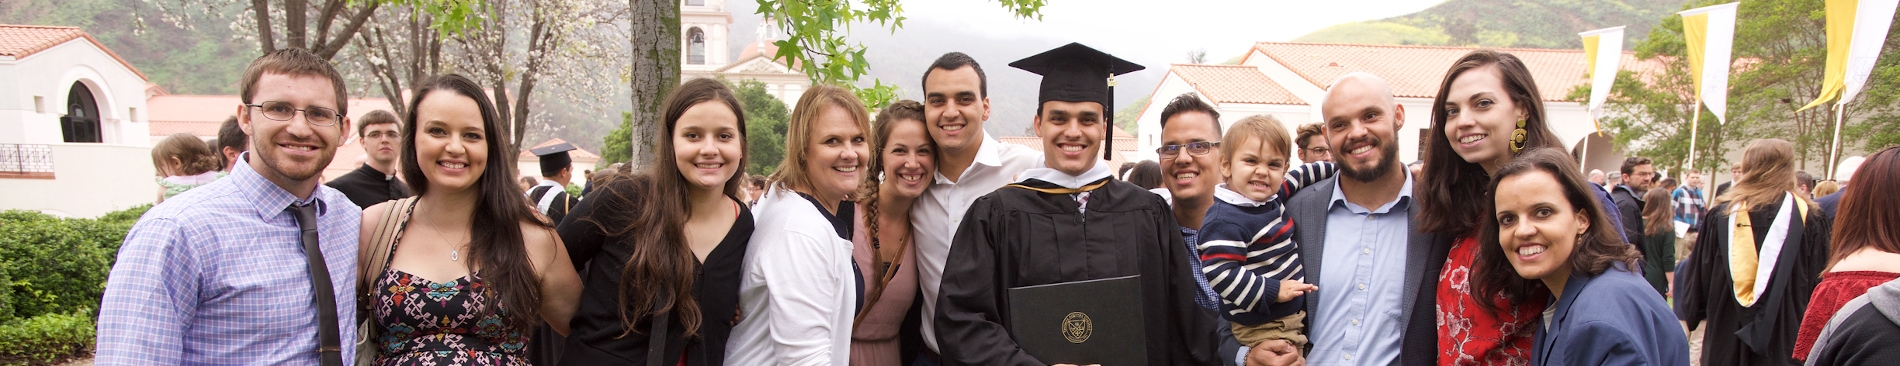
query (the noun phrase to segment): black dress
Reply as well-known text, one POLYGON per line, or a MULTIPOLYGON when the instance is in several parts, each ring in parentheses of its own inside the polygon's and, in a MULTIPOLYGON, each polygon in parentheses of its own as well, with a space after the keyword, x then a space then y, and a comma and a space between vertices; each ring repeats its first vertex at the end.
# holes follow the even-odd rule
MULTIPOLYGON (((1796 336, 1812 293, 1827 262, 1831 221, 1816 207, 1809 207, 1805 221, 1796 218, 1789 230, 1769 283, 1752 306, 1744 307, 1735 298, 1729 263, 1729 202, 1712 207, 1702 223, 1697 243, 1684 268, 1678 268, 1678 276, 1687 277, 1676 292, 1682 318, 1693 330, 1700 321, 1707 321, 1702 355, 1691 355, 1701 358, 1703 365, 1799 365, 1792 357, 1796 336)), ((1758 205, 1749 213, 1758 252, 1781 205, 1778 201, 1770 205, 1758 205)))
MULTIPOLYGON (((642 320, 635 324, 636 332, 626 332, 620 316, 621 303, 619 299, 622 269, 633 252, 633 237, 639 228, 617 237, 607 233, 629 225, 630 211, 641 207, 634 180, 619 180, 596 190, 576 207, 557 228, 577 269, 584 268, 584 288, 560 362, 564 365, 639 365, 646 364, 649 340, 645 333, 652 329, 651 321, 642 320)), ((674 314, 666 335, 663 366, 678 365, 684 355, 686 365, 723 365, 727 341, 738 302, 743 263, 754 221, 749 209, 741 205, 739 216, 720 242, 696 269, 692 291, 701 313, 700 325, 694 338, 684 337, 680 319, 674 314)))
MULTIPOLYGON (((1216 317, 1193 301, 1200 293, 1188 265, 1186 248, 1168 205, 1157 195, 1123 181, 1115 180, 1090 192, 1086 213, 1079 211, 1079 205, 1070 195, 1044 193, 1007 186, 975 200, 957 231, 946 264, 935 319, 944 365, 1046 365, 1020 350, 1012 339, 1006 293, 1007 288, 1136 275, 1140 275, 1142 302, 1149 365, 1219 365, 1215 337, 1216 317)), ((1031 179, 1028 184, 1055 185, 1031 179)))

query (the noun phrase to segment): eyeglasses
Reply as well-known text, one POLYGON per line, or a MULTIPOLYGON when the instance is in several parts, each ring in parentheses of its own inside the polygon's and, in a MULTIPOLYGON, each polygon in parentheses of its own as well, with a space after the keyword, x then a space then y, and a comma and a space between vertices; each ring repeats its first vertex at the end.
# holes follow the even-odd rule
POLYGON ((1331 150, 1326 146, 1314 146, 1305 149, 1312 153, 1323 154, 1327 153, 1331 150))
POLYGON ((1184 148, 1190 155, 1205 155, 1211 152, 1213 148, 1218 146, 1219 142, 1197 141, 1186 144, 1172 144, 1162 146, 1156 149, 1156 153, 1163 158, 1176 158, 1184 148))
POLYGON ((339 115, 335 110, 322 107, 309 107, 301 109, 296 108, 291 103, 278 101, 267 101, 260 104, 248 104, 249 107, 263 108, 264 117, 278 121, 290 121, 297 112, 303 112, 306 122, 316 126, 327 127, 335 125, 339 115))

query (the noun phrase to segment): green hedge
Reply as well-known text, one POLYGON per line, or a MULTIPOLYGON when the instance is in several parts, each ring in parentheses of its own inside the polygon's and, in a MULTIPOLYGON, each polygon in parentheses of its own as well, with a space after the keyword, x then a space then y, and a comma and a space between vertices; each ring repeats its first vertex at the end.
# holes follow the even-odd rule
POLYGON ((99 219, 64 219, 34 212, 13 210, 0 213, 0 274, 5 288, 0 293, 0 325, 10 320, 35 317, 43 314, 64 313, 83 308, 96 308, 103 292, 105 280, 118 247, 134 222, 150 206, 140 206, 128 210, 111 213, 99 219))
POLYGON ((0 365, 54 365, 74 358, 85 357, 90 354, 96 334, 91 309, 79 309, 69 314, 48 314, 0 325, 0 365))
POLYGON ((97 219, 66 219, 35 212, 18 210, 0 211, 0 365, 49 365, 89 354, 95 339, 95 310, 100 303, 105 281, 117 250, 130 228, 151 205, 141 205, 130 209, 109 213, 97 219))

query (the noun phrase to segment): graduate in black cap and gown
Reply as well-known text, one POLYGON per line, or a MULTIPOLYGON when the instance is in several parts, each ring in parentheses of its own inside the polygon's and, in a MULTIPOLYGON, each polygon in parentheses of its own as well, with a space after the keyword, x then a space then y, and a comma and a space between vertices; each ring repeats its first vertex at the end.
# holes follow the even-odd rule
POLYGON ((555 224, 560 223, 569 210, 579 204, 579 199, 568 194, 565 187, 570 184, 572 176, 572 159, 568 151, 576 149, 572 144, 563 143, 532 149, 532 153, 538 156, 542 177, 538 185, 532 187, 526 192, 529 202, 535 205, 536 210, 547 216, 555 224))
POLYGON ((1159 196, 1115 178, 1101 157, 1112 151, 1107 145, 1112 118, 1112 77, 1144 68, 1075 42, 1013 63, 1009 66, 1043 75, 1034 127, 1043 144, 1044 166, 1023 171, 1018 181, 975 200, 956 232, 946 265, 934 319, 945 365, 1044 365, 1064 360, 1038 360, 1021 350, 1010 327, 1009 288, 1139 275, 1142 319, 1099 319, 1095 321, 1138 321, 1145 326, 1147 365, 1218 365, 1215 318, 1192 300, 1199 295, 1186 249, 1168 204, 1159 196))

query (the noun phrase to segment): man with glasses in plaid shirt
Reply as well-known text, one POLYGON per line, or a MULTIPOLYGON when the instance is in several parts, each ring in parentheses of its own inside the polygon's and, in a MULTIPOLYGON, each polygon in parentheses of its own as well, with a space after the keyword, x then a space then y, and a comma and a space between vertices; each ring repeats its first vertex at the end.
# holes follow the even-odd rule
POLYGON ((242 106, 237 106, 237 118, 251 145, 227 177, 172 198, 148 211, 126 236, 107 282, 99 317, 96 363, 102 365, 248 364, 265 365, 337 364, 354 353, 356 268, 361 209, 336 189, 321 185, 319 174, 332 160, 345 132, 350 130, 343 79, 327 61, 301 49, 283 49, 260 57, 249 66, 242 78, 242 106))

